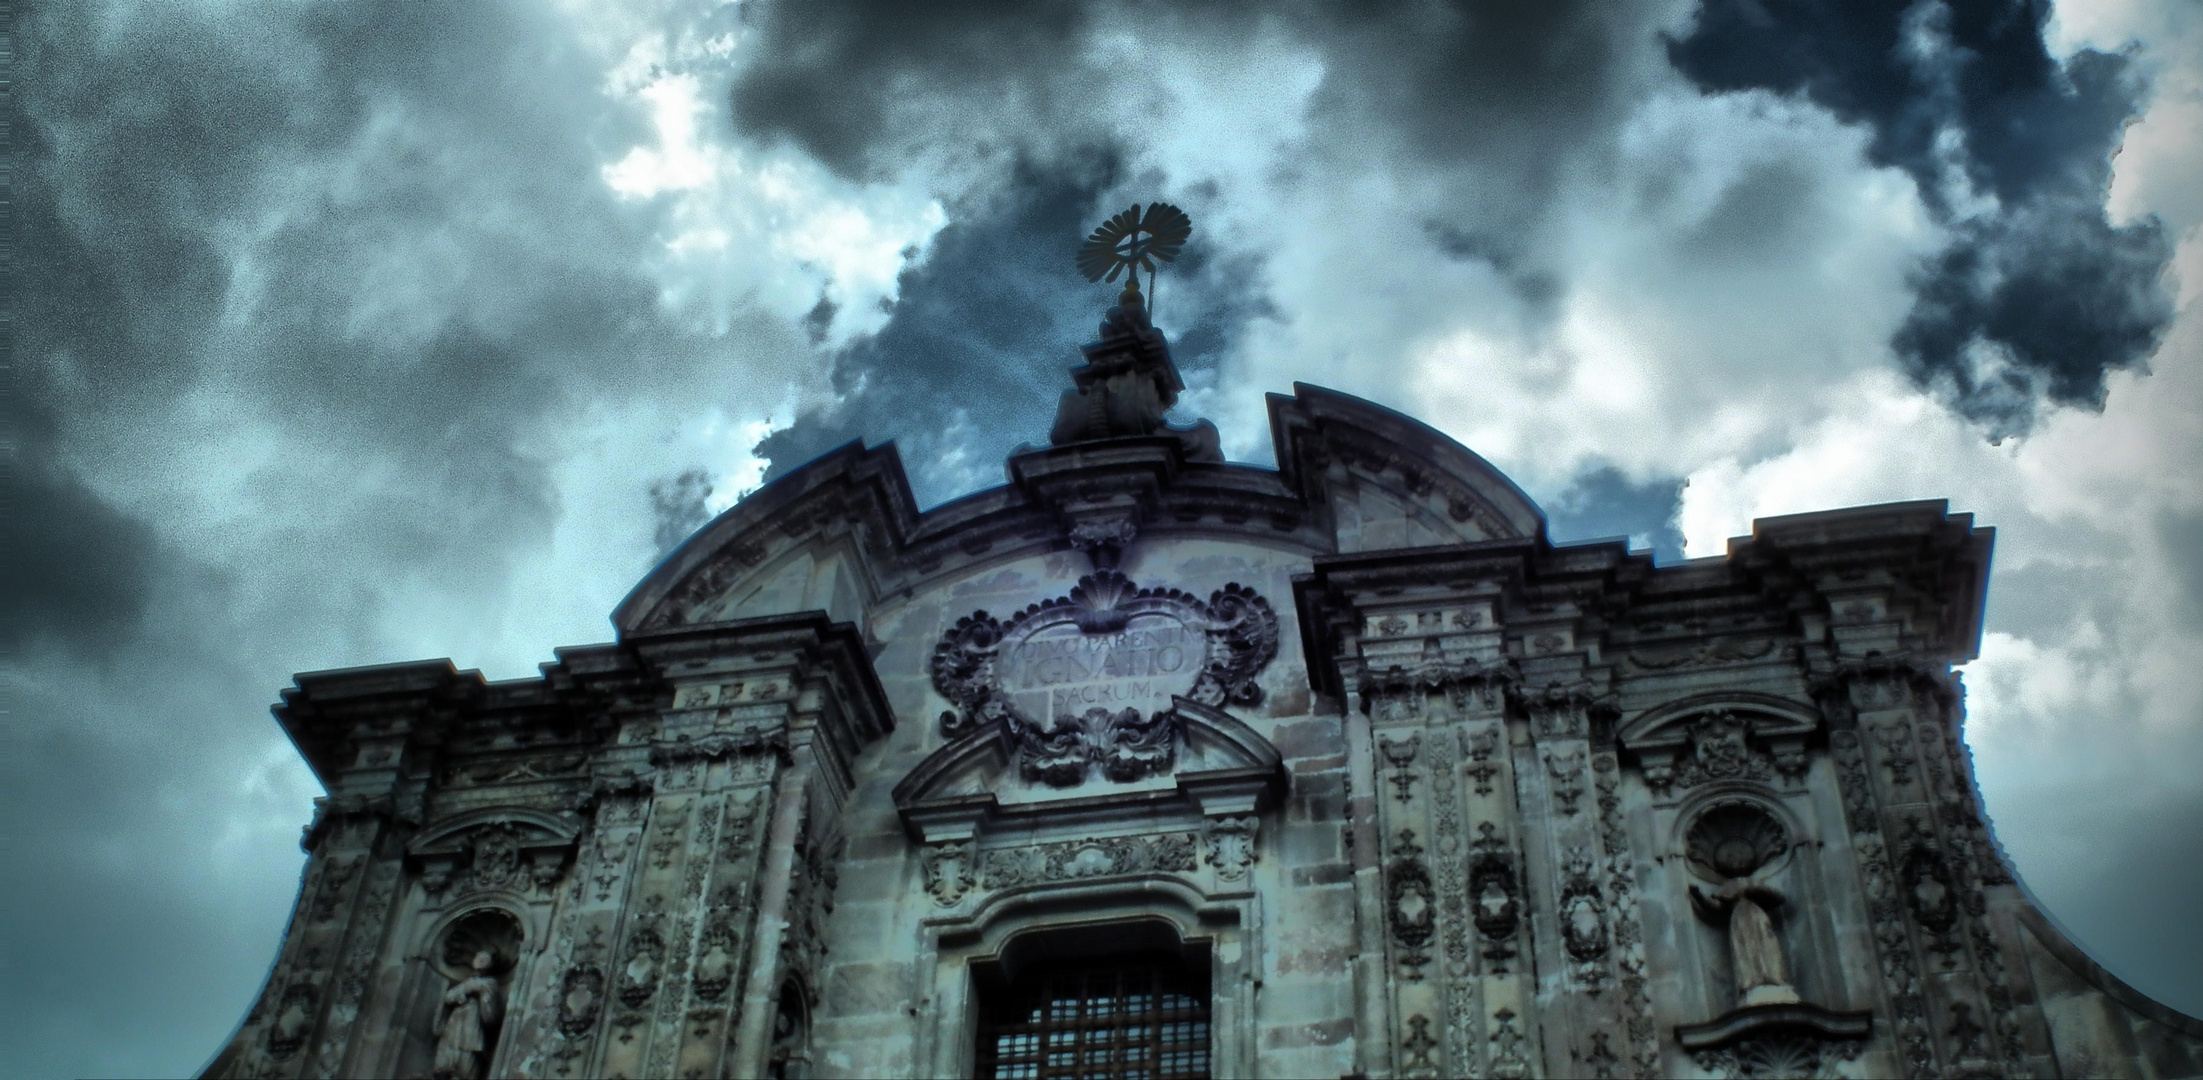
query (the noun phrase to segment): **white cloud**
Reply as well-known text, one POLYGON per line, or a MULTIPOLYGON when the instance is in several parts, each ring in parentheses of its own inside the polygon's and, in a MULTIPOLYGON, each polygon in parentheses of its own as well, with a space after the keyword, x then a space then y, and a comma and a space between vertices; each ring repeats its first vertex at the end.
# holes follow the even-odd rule
MULTIPOLYGON (((841 309, 825 339, 831 346, 879 329, 895 296, 896 274, 947 220, 941 205, 914 182, 867 185, 844 183, 804 156, 734 142, 724 109, 706 102, 703 78, 694 72, 665 70, 653 63, 654 76, 625 92, 611 79, 614 95, 625 93, 648 106, 656 145, 634 147, 602 170, 605 184, 627 199, 670 199, 656 270, 667 307, 713 333, 726 334, 738 307, 759 306, 795 323, 825 297, 841 309)), ((728 68, 718 63, 707 69, 716 77, 728 68)))

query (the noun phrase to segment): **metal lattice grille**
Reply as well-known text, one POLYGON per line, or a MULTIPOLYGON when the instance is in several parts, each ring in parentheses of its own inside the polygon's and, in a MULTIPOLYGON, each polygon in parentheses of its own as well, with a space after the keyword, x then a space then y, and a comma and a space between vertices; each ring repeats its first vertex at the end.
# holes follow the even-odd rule
POLYGON ((1063 1078, 1122 1080, 1207 1080, 1210 1074, 1210 1022, 1208 994, 1173 957, 1149 963, 1059 968, 1035 973, 1010 986, 983 1011, 979 1033, 978 1075, 987 1080, 1051 1080, 1063 1078))

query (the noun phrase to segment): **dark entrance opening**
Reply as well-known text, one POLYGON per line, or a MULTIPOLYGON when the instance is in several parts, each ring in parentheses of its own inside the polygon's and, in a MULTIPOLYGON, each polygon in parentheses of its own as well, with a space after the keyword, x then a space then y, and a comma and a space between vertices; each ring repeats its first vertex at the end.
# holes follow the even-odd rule
POLYGON ((976 1075, 984 1080, 1051 1080, 1057 1078, 1148 1080, 1208 1080, 1211 1067, 1210 978, 1205 950, 1181 948, 1172 933, 1151 922, 1021 940, 997 962, 974 967, 975 989, 979 1006, 976 1075))

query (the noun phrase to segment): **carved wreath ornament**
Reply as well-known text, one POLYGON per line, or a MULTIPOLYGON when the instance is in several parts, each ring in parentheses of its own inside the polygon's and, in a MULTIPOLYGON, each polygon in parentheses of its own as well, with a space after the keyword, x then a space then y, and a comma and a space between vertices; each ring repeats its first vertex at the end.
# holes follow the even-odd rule
POLYGON ((1204 600, 1174 588, 1140 588, 1118 571, 1103 571, 1083 577, 1067 595, 1029 606, 1004 622, 981 610, 957 621, 935 648, 930 667, 935 687, 958 708, 941 715, 942 734, 953 739, 992 726, 1016 749, 1026 780, 1064 787, 1082 783, 1096 767, 1112 781, 1132 781, 1173 768, 1180 725, 1171 699, 1180 696, 1211 707, 1258 704, 1263 694, 1254 678, 1277 653, 1279 629, 1269 602, 1245 586, 1230 583, 1204 600))

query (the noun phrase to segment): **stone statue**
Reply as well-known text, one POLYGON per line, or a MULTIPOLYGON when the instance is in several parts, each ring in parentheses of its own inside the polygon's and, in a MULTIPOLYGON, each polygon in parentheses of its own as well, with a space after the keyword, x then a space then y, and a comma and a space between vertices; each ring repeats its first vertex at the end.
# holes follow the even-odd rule
POLYGON ((1726 881, 1709 896, 1692 885, 1690 891, 1694 906, 1712 923, 1726 921, 1740 1006, 1747 1007, 1766 1004, 1794 1004, 1800 1000, 1789 980, 1780 942, 1768 911, 1783 904, 1783 896, 1770 886, 1739 876, 1726 881))
POLYGON ((473 975, 452 986, 442 998, 446 1010, 438 1030, 432 1074, 437 1080, 474 1080, 480 1073, 490 1033, 499 1022, 502 1005, 502 991, 496 978, 489 973, 496 963, 495 955, 489 950, 477 951, 472 963, 473 975))

